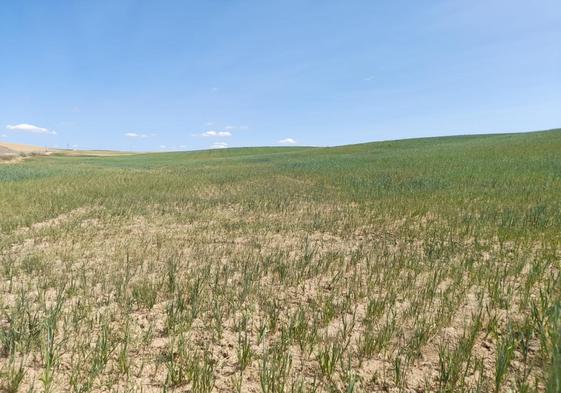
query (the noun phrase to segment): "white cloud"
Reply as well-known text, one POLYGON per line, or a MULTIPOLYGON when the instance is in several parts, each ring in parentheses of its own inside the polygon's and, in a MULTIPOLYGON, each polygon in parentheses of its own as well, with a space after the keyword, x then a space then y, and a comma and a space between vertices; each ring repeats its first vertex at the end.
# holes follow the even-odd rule
POLYGON ((225 142, 215 142, 209 147, 212 149, 218 149, 227 148, 228 146, 229 145, 225 142))
POLYGON ((46 128, 35 126, 30 124, 22 123, 23 124, 12 125, 8 125, 5 127, 9 130, 38 134, 49 134, 54 135, 57 133, 54 131, 52 131, 46 128))
POLYGON ((129 138, 139 138, 143 139, 145 138, 154 137, 158 135, 153 133, 149 134, 132 132, 128 132, 124 134, 124 135, 129 138))
POLYGON ((232 135, 231 132, 227 131, 219 131, 209 130, 211 131, 207 131, 201 134, 201 136, 206 137, 229 137, 232 135))
POLYGON ((181 149, 184 149, 188 146, 184 145, 179 145, 178 147, 181 149))
POLYGON ((166 149, 166 145, 160 145, 159 148, 162 149, 166 149))
POLYGON ((282 139, 277 142, 280 144, 296 144, 296 141, 294 139, 290 138, 284 138, 286 139, 282 139))
POLYGON ((7 138, 9 136, 5 134, 1 134, 0 137, 5 138, 7 138))

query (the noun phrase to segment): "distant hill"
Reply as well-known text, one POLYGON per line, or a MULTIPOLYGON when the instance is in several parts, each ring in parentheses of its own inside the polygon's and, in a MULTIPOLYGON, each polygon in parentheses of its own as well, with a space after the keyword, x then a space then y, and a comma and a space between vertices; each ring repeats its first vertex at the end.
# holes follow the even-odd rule
POLYGON ((17 153, 7 147, 0 145, 0 155, 13 154, 17 153))
POLYGON ((31 145, 19 144, 12 143, 0 141, 0 154, 18 154, 41 153, 45 153, 50 151, 48 148, 31 145))
POLYGON ((52 153, 48 148, 35 146, 31 145, 17 144, 0 141, 0 161, 4 161, 16 159, 29 155, 47 155, 52 153))

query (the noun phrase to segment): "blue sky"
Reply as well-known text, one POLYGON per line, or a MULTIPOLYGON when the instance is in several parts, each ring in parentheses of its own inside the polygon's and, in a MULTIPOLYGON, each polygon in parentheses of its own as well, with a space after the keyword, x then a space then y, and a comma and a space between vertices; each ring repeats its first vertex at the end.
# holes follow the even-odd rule
POLYGON ((286 144, 335 145, 389 139, 439 135, 534 130, 561 127, 561 2, 557 0, 384 1, 322 0, 245 1, 227 0, 199 1, 102 0, 84 1, 4 0, 0 5, 0 140, 49 146, 133 150, 188 150, 204 148, 286 144))

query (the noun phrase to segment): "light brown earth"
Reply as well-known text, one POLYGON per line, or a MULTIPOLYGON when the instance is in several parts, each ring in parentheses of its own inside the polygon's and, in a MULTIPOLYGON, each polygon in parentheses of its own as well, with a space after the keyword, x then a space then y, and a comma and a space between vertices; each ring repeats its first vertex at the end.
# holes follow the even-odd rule
MULTIPOLYGON (((5 305, 16 307, 19 292, 14 286, 31 290, 30 295, 39 296, 42 281, 64 283, 65 291, 84 294, 82 299, 68 297, 61 311, 60 330, 72 329, 72 318, 91 318, 92 327, 98 322, 94 315, 111 315, 106 322, 112 349, 101 374, 92 374, 88 363, 99 347, 99 338, 82 326, 61 343, 53 390, 64 392, 79 388, 103 391, 109 386, 126 391, 159 392, 169 381, 170 367, 201 367, 208 355, 212 360, 207 365, 213 372, 212 385, 195 391, 234 392, 256 392, 263 391, 260 382, 266 366, 272 371, 280 360, 271 360, 275 350, 288 355, 291 371, 281 372, 287 384, 282 391, 302 387, 303 391, 344 391, 353 383, 353 392, 398 391, 416 392, 439 390, 439 347, 456 348, 473 326, 472 318, 479 313, 481 325, 488 325, 493 317, 502 320, 505 315, 480 313, 491 305, 488 298, 478 299, 478 288, 469 288, 461 299, 456 291, 462 281, 443 274, 435 290, 434 304, 416 316, 431 321, 429 338, 418 347, 418 354, 406 361, 402 385, 393 382, 396 359, 407 360, 399 350, 415 343, 415 325, 408 315, 418 299, 414 296, 431 283, 435 273, 420 269, 414 287, 400 289, 392 307, 378 316, 372 328, 378 333, 388 319, 400 320, 381 350, 364 355, 370 308, 368 299, 357 299, 353 307, 333 319, 325 318, 327 304, 339 309, 349 288, 365 290, 375 281, 389 285, 383 291, 370 294, 370 300, 382 300, 396 277, 381 265, 373 275, 365 273, 371 269, 363 262, 353 261, 353 256, 362 255, 361 261, 380 259, 382 255, 406 256, 421 255, 425 244, 420 241, 408 245, 398 240, 397 233, 410 223, 403 222, 379 227, 365 226, 347 234, 328 231, 305 232, 295 231, 223 233, 225 223, 287 222, 303 218, 308 210, 337 213, 337 206, 304 206, 290 213, 266 217, 244 213, 235 206, 213 210, 211 220, 176 221, 175 215, 111 219, 98 207, 82 207, 56 217, 21 228, 12 234, 7 254, 13 256, 9 264, 20 273, 18 281, 0 283, 5 305), (199 314, 174 333, 170 332, 170 306, 175 300, 166 300, 165 289, 170 261, 174 261, 178 284, 190 289, 199 279, 202 284, 196 294, 185 295, 191 303, 193 296, 200 298, 199 314), (352 367, 352 374, 334 373, 324 381, 319 358, 330 351, 331 345, 344 345, 351 355, 337 360, 336 368, 352 367), (243 308, 217 320, 212 300, 220 299, 222 307, 247 295, 243 308), (306 250, 314 250, 308 263, 320 270, 305 279, 295 278, 298 268, 286 270, 282 267, 301 265, 306 250), (243 322, 252 355, 246 370, 240 372, 240 330, 243 322), (125 309, 114 299, 107 298, 107 288, 121 285, 120 278, 128 276, 125 309), (432 313, 447 302, 454 303, 453 310, 445 321, 437 322, 432 313), (243 258, 254 261, 272 259, 277 261, 263 270, 246 267, 243 258), (286 332, 301 338, 286 347, 282 343, 286 332), (327 260, 337 261, 339 268, 320 267, 327 260), (126 359, 118 357, 124 341, 129 352, 126 359), (224 293, 219 295, 211 276, 219 280, 224 293), (271 325, 271 304, 278 314, 271 325), (155 295, 152 301, 145 298, 151 290, 155 295), (248 274, 255 280, 250 284, 245 279, 248 274), (304 319, 298 320, 298 312, 306 313, 304 319), (225 276, 220 275, 223 268, 231 272, 225 276), (318 335, 314 340, 309 337, 311 331, 318 335), (244 296, 243 285, 249 285, 244 296)), ((478 333, 471 347, 477 364, 466 372, 465 382, 470 389, 491 389, 481 372, 495 369, 495 343, 483 333, 478 333)), ((14 359, 26 363, 21 392, 36 387, 44 372, 44 356, 40 348, 27 359, 14 359)), ((191 376, 171 384, 176 392, 194 391, 191 376)), ((49 289, 44 300, 46 309, 53 308, 57 294, 49 289)), ((528 378, 535 380, 542 374, 540 369, 528 371, 528 378)), ((501 252, 490 247, 488 254, 497 259, 501 252)), ((518 353, 512 367, 522 369, 518 353)), ((537 351, 538 342, 531 340, 531 353, 537 351)), ((8 327, 8 319, 0 319, 0 326, 8 327)), ((9 368, 7 357, 0 361, 4 368, 9 368)), ((40 311, 26 304, 32 314, 40 311)), ((466 243, 464 251, 474 252, 466 243)), ((461 269, 452 259, 449 264, 461 269)))
POLYGON ((102 157, 128 155, 134 153, 114 151, 104 150, 82 150, 60 149, 38 146, 22 144, 0 141, 0 162, 11 162, 9 163, 19 162, 24 158, 33 155, 52 155, 52 154, 76 157, 102 157))
POLYGON ((46 147, 22 144, 12 143, 8 142, 0 141, 0 154, 14 154, 12 153, 20 154, 43 153, 48 153, 54 151, 46 147))
POLYGON ((21 161, 26 157, 33 155, 48 155, 52 154, 52 150, 48 148, 30 145, 10 143, 8 142, 0 141, 0 163, 16 163, 21 161))

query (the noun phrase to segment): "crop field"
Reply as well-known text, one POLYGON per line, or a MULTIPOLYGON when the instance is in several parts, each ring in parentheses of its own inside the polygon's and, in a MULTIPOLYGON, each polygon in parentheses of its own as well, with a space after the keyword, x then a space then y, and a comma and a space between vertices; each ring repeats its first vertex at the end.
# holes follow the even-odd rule
POLYGON ((193 152, 94 157, 51 155, 0 165, 0 391, 9 392, 367 392, 561 392, 561 129, 536 133, 432 138, 374 143, 328 148, 246 148, 193 152))

